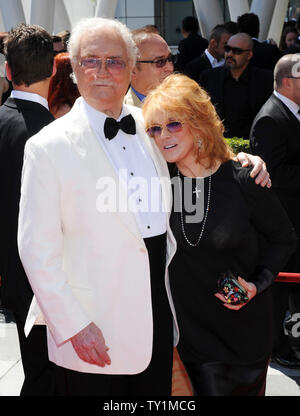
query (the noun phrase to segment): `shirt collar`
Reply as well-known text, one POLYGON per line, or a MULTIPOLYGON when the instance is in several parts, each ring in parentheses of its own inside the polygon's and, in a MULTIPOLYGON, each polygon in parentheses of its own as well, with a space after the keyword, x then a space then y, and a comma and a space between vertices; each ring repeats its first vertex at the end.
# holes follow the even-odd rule
POLYGON ((40 104, 49 110, 48 101, 43 97, 38 94, 34 93, 17 90, 12 90, 11 95, 12 98, 17 99, 25 100, 35 102, 40 104))
MULTIPOLYGON (((92 128, 102 136, 103 136, 103 128, 105 121, 108 116, 104 113, 97 110, 86 102, 83 97, 79 97, 80 102, 80 106, 82 103, 82 107, 85 113, 92 128)), ((124 105, 123 105, 121 113, 118 119, 117 118, 118 121, 125 116, 128 115, 128 111, 125 107, 124 105)))
POLYGON ((143 102, 146 97, 146 96, 140 93, 136 90, 134 89, 132 85, 131 86, 131 87, 134 92, 141 102, 143 102))
POLYGON ((274 95, 287 106, 292 113, 299 119, 299 115, 298 112, 300 108, 297 104, 285 96, 279 93, 278 91, 274 90, 274 95))
POLYGON ((212 67, 221 66, 224 64, 225 60, 224 58, 218 61, 215 57, 212 56, 208 50, 207 48, 205 51, 205 53, 210 62, 212 66, 212 67))

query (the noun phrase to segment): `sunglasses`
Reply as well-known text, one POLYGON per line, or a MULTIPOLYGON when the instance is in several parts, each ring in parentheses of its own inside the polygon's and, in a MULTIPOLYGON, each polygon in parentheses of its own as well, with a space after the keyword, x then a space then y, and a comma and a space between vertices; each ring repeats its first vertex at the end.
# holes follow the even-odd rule
POLYGON ((105 69, 112 73, 119 73, 125 68, 126 64, 123 60, 119 59, 111 58, 104 59, 95 57, 86 57, 88 58, 83 58, 79 61, 79 65, 84 68, 87 69, 92 69, 92 70, 96 69, 101 70, 102 66, 102 61, 104 61, 105 65, 105 69))
POLYGON ((169 55, 169 56, 165 58, 161 58, 154 60, 138 60, 137 63, 147 63, 156 64, 154 65, 158 68, 161 68, 165 66, 167 62, 171 62, 174 63, 174 58, 172 54, 169 55))
POLYGON ((252 50, 250 49, 243 49, 236 47, 232 47, 229 45, 225 45, 224 49, 226 53, 229 53, 231 50, 234 55, 240 55, 245 52, 250 51, 252 50))
MULTIPOLYGON (((157 138, 161 136, 163 128, 164 127, 159 125, 156 125, 149 127, 146 131, 148 135, 152 138, 157 138)), ((176 133, 182 131, 183 125, 183 123, 181 122, 174 121, 165 125, 169 133, 176 133)))

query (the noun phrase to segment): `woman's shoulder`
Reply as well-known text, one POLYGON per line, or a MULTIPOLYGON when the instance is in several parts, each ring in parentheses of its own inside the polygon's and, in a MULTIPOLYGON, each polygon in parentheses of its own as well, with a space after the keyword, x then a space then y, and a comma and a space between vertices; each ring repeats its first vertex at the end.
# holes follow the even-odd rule
POLYGON ((266 195, 271 193, 269 189, 256 184, 255 177, 251 177, 251 173, 253 166, 246 167, 242 167, 238 161, 232 161, 231 165, 232 175, 235 181, 239 184, 241 189, 244 194, 255 198, 259 197, 260 198, 264 198, 268 196, 266 195))
POLYGON ((242 189, 242 190, 251 193, 257 193, 257 188, 262 188, 255 183, 255 178, 251 178, 251 172, 253 168, 252 166, 246 167, 242 167, 239 161, 229 160, 221 165, 219 169, 219 174, 222 175, 222 178, 229 181, 237 183, 242 189))
POLYGON ((239 161, 231 160, 230 159, 229 164, 230 168, 233 176, 235 180, 242 184, 249 181, 249 179, 252 179, 250 175, 251 172, 253 167, 251 166, 247 167, 243 167, 239 161))
POLYGON ((239 162, 231 159, 227 161, 222 163, 217 170, 214 175, 217 176, 221 177, 223 179, 234 180, 240 182, 246 181, 249 176, 250 176, 251 168, 251 167, 243 168, 239 162))

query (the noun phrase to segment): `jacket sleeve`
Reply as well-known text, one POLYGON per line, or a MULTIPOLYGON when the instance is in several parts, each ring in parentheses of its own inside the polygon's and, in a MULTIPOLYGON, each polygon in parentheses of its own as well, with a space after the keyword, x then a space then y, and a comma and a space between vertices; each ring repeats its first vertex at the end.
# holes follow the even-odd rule
POLYGON ((300 166, 288 163, 286 155, 287 155, 287 141, 285 133, 282 129, 281 125, 277 123, 275 119, 268 116, 264 116, 256 120, 253 125, 250 135, 251 150, 255 154, 259 155, 265 162, 270 173, 273 185, 279 188, 294 189, 300 189, 300 166))
POLYGON ((26 143, 23 169, 19 218, 18 243, 20 257, 36 298, 45 320, 57 344, 61 344, 76 334, 91 322, 89 318, 72 292, 66 275, 63 270, 63 225, 61 219, 60 199, 61 190, 58 176, 53 165, 44 148, 35 141, 30 140, 26 143))

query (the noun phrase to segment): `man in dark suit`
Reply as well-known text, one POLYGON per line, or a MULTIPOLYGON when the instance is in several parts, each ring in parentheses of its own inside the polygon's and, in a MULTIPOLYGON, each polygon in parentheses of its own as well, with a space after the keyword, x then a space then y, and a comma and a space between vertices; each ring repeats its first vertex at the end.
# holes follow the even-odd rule
POLYGON ((224 48, 231 35, 226 28, 222 25, 217 25, 212 31, 209 38, 209 44, 207 48, 202 55, 198 57, 187 63, 184 69, 184 73, 191 78, 198 82, 200 77, 201 72, 205 70, 223 66, 225 62, 224 57, 225 52, 224 48))
POLYGON ((261 42, 258 40, 260 28, 260 24, 259 19, 257 15, 253 13, 247 13, 238 17, 237 21, 239 26, 239 31, 245 33, 249 34, 252 38, 253 42, 253 53, 252 64, 260 68, 271 70, 273 71, 275 66, 281 55, 279 48, 274 44, 265 42, 261 42))
POLYGON ((175 69, 181 72, 183 72, 187 63, 199 56, 201 56, 207 47, 209 41, 198 34, 199 28, 199 24, 197 18, 192 16, 188 16, 183 19, 182 24, 182 34, 184 39, 179 42, 177 60, 175 69))
POLYGON ((226 137, 240 137, 248 140, 251 126, 256 115, 262 106, 273 92, 273 72, 265 70, 249 65, 253 54, 252 49, 252 40, 248 34, 238 33, 230 38, 225 46, 225 66, 205 71, 200 76, 200 84, 209 94, 220 118, 224 121, 226 137))
MULTIPOLYGON (((251 131, 251 144, 252 152, 262 157, 265 161, 271 176, 273 187, 286 210, 295 228, 299 242, 300 230, 300 217, 299 213, 300 203, 300 90, 300 54, 290 54, 281 58, 277 64, 274 71, 275 85, 275 91, 255 118, 251 131)), ((275 325, 275 337, 273 351, 273 357, 279 364, 294 367, 300 367, 300 343, 296 329, 297 321, 294 322, 294 335, 291 327, 292 341, 291 345, 283 330, 283 323, 286 311, 289 310, 291 316, 296 318, 300 311, 300 285, 288 283, 274 283, 275 325)), ((297 250, 286 266, 285 271, 300 273, 300 246, 298 241, 297 250)))
POLYGON ((21 24, 10 31, 5 41, 6 70, 8 78, 12 82, 13 88, 11 95, 0 108, 0 185, 1 191, 0 218, 0 274, 2 278, 2 299, 4 307, 13 311, 17 327, 21 354, 25 378, 20 395, 53 395, 52 373, 53 364, 49 362, 46 340, 46 329, 44 325, 35 327, 27 339, 24 334, 24 324, 33 294, 19 257, 17 245, 17 234, 21 176, 24 147, 27 140, 52 121, 53 117, 48 109, 47 99, 50 77, 54 73, 53 60, 53 46, 51 36, 42 28, 38 26, 21 24))

